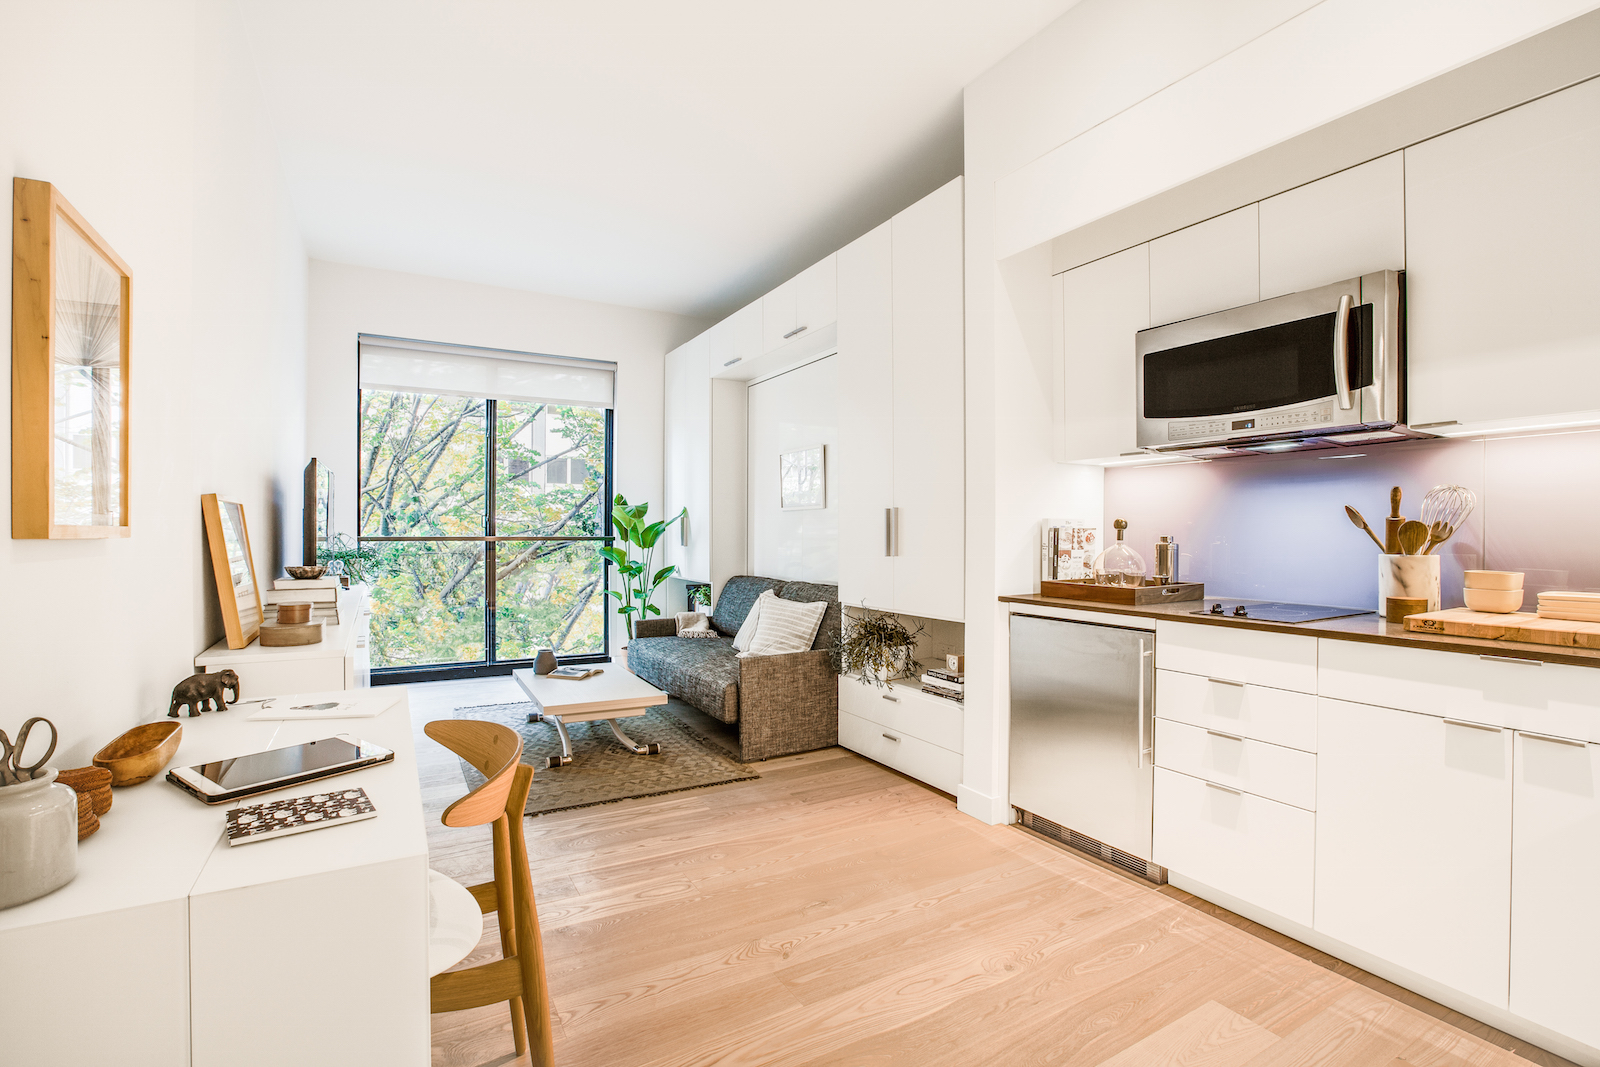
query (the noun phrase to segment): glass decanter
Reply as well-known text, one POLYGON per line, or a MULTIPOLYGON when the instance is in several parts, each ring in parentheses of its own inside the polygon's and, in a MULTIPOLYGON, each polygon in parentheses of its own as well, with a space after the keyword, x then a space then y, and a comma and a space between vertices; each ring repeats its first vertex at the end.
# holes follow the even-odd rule
POLYGON ((1128 523, 1123 519, 1118 519, 1113 523, 1116 530, 1116 541, 1097 557, 1093 565, 1094 578, 1097 584, 1108 585, 1139 586, 1143 584, 1146 571, 1144 558, 1125 542, 1124 538, 1128 523))

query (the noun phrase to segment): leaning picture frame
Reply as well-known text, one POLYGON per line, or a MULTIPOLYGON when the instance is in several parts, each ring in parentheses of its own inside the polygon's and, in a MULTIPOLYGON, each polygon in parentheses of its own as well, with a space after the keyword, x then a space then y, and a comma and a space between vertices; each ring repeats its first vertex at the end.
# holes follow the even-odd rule
POLYGON ((214 576, 229 649, 243 649, 258 637, 264 613, 249 541, 248 529, 242 503, 206 493, 202 498, 202 509, 214 576))

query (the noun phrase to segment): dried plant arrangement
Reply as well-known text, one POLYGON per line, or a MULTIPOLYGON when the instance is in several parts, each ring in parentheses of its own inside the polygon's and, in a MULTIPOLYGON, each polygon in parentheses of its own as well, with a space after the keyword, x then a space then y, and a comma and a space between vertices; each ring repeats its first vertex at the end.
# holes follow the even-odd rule
POLYGON ((919 622, 915 629, 908 628, 897 615, 869 612, 863 615, 846 614, 834 650, 835 665, 839 673, 853 676, 883 688, 889 679, 903 675, 918 675, 924 666, 914 658, 916 642, 926 632, 925 625, 919 622))

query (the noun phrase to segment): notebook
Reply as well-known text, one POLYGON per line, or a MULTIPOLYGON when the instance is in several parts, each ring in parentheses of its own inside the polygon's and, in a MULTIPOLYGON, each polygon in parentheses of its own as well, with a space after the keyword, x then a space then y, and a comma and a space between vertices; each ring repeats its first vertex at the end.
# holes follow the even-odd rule
POLYGON ((238 845, 374 818, 378 813, 362 788, 346 788, 312 795, 235 808, 226 812, 226 833, 230 845, 238 845))

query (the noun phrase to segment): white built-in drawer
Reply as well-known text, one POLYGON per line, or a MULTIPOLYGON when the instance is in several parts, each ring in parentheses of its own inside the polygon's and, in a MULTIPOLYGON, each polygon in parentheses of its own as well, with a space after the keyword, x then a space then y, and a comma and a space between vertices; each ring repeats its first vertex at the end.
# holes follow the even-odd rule
POLYGON ((907 683, 881 688, 846 677, 840 677, 839 710, 878 724, 898 735, 907 735, 957 753, 962 750, 963 706, 959 703, 922 693, 917 683, 907 683))
POLYGON ((1203 676, 1306 693, 1317 693, 1317 637, 1235 628, 1215 624, 1161 621, 1157 623, 1156 667, 1203 676))
POLYGON ((1158 717, 1306 751, 1316 751, 1316 697, 1310 694, 1254 685, 1240 685, 1182 672, 1158 670, 1156 674, 1156 713, 1158 717))
POLYGON ((840 709, 838 734, 840 745, 946 792, 954 793, 961 780, 962 758, 960 754, 929 743, 907 733, 891 729, 840 709))
POLYGON ((1158 718, 1155 729, 1155 765, 1308 810, 1316 810, 1316 758, 1315 754, 1158 718))
POLYGON ((1172 871, 1306 926, 1312 925, 1316 815, 1310 812, 1240 791, 1228 790, 1193 777, 1159 767, 1155 769, 1153 860, 1172 871))
POLYGON ((1480 655, 1338 640, 1323 640, 1319 673, 1319 693, 1325 697, 1600 743, 1600 668, 1522 661, 1512 655, 1484 657, 1480 655))

